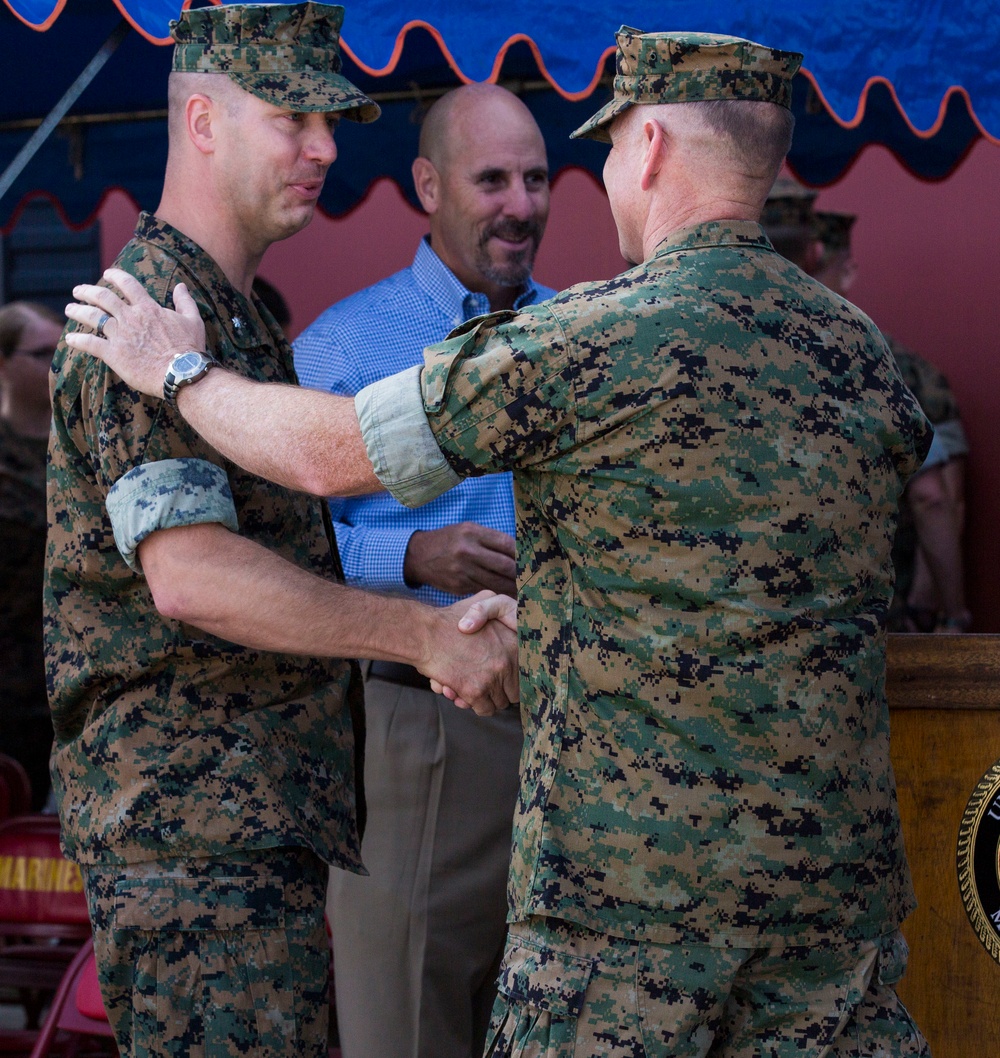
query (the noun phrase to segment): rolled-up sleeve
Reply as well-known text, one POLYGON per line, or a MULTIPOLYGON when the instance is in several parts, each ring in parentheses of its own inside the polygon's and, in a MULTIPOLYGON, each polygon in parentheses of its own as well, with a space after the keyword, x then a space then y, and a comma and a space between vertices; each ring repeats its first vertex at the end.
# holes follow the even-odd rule
POLYGON ((133 468, 117 480, 109 491, 106 504, 118 549, 128 566, 141 574, 136 550, 142 540, 157 530, 182 526, 217 522, 235 532, 239 529, 237 514, 227 475, 221 467, 204 460, 193 458, 175 458, 150 463, 133 468))
POLYGON ((947 453, 948 460, 968 455, 969 451, 969 444, 961 421, 956 419, 934 423, 935 433, 939 437, 947 453))
POLYGON ((932 437, 930 446, 923 462, 918 469, 916 473, 920 474, 934 467, 939 466, 947 462, 949 458, 946 445, 935 427, 932 437))
POLYGON ((421 390, 420 377, 422 368, 418 365, 365 387, 355 397, 355 406, 368 455, 377 477, 394 498, 407 507, 416 507, 428 502, 455 486, 460 479, 445 458, 428 423, 421 390))
MULTIPOLYGON (((576 420, 577 403, 572 378, 571 346, 551 308, 541 304, 516 313, 508 310, 469 320, 441 342, 424 349, 424 363, 364 388, 355 398, 355 407, 371 464, 382 485, 400 502, 413 508, 434 499, 466 477, 503 471, 554 457, 577 443, 576 420)), ((591 370, 601 379, 609 375, 602 361, 591 370)))

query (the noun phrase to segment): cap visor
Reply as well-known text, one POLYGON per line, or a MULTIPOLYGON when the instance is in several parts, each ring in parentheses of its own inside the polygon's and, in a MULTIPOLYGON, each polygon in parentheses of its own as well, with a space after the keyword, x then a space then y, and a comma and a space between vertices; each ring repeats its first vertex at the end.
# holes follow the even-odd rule
POLYGON ((304 70, 284 73, 229 73, 230 77, 251 93, 273 105, 301 112, 340 112, 347 119, 365 123, 375 121, 381 113, 380 107, 343 76, 332 72, 304 70))
POLYGON ((632 101, 623 99, 612 99, 599 110, 586 122, 570 134, 570 138, 587 138, 603 142, 610 142, 608 127, 613 119, 619 114, 632 105, 632 101))

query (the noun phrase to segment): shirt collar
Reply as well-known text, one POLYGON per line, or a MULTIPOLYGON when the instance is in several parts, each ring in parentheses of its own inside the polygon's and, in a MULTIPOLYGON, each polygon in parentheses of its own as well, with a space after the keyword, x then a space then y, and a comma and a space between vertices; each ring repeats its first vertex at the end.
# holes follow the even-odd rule
MULTIPOLYGON (((436 302, 452 317, 453 325, 457 326, 474 317, 491 312, 488 297, 484 294, 470 291, 464 286, 430 246, 429 236, 424 236, 419 243, 412 267, 415 280, 424 292, 436 302)), ((533 303, 537 298, 537 289, 530 275, 515 298, 514 309, 533 303)))
POLYGON ((714 246, 731 245, 750 246, 773 251, 773 247, 763 229, 758 222, 739 220, 717 220, 679 229, 669 234, 657 247, 652 256, 654 258, 680 250, 714 246))
POLYGON ((198 285, 212 291, 212 301, 227 318, 223 328, 235 346, 248 349, 259 344, 260 338, 250 312, 249 302, 230 282, 221 268, 207 252, 182 232, 151 213, 141 212, 135 231, 136 237, 153 245, 178 261, 185 273, 195 278, 198 285))

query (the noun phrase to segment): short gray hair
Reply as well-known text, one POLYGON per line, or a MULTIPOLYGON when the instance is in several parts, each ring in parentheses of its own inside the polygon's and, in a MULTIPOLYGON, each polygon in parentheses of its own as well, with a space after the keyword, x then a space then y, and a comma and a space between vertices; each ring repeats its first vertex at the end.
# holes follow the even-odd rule
POLYGON ((707 101, 670 104, 692 113, 710 130, 730 140, 750 171, 754 173, 777 173, 791 146, 795 118, 788 108, 764 101, 720 99, 707 101))

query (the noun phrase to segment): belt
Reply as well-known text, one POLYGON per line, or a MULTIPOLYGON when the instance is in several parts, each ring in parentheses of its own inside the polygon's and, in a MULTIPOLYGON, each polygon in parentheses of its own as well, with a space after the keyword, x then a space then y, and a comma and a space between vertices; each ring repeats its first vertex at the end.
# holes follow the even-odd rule
POLYGON ((406 664, 383 661, 371 661, 368 670, 369 677, 422 690, 431 690, 429 679, 412 666, 406 664))

